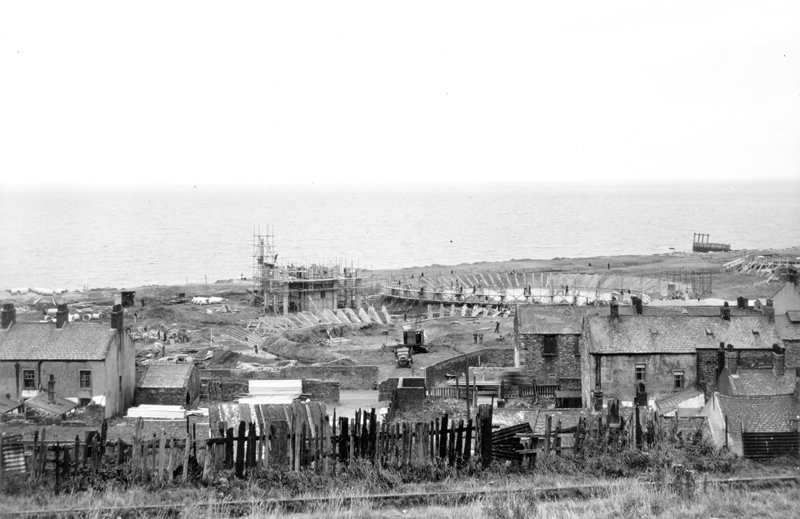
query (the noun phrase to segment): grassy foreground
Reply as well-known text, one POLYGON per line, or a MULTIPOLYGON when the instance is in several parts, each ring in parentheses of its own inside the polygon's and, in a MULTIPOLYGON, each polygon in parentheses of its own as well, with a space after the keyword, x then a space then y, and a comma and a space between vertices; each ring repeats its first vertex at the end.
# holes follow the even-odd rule
POLYGON ((57 493, 52 481, 0 480, 0 515, 36 510, 90 509, 85 517, 184 517, 193 519, 224 517, 284 517, 293 511, 255 503, 264 499, 334 497, 327 501, 302 506, 293 516, 315 518, 424 517, 462 519, 467 517, 499 519, 534 518, 738 518, 753 517, 776 518, 800 517, 800 489, 796 483, 788 483, 779 488, 758 488, 719 486, 704 481, 716 478, 800 475, 797 459, 776 460, 768 464, 757 464, 711 448, 699 436, 682 445, 663 443, 643 452, 597 443, 576 455, 548 458, 534 470, 497 463, 482 469, 474 461, 458 467, 430 465, 400 469, 385 469, 365 461, 339 468, 334 476, 306 473, 265 471, 245 480, 238 480, 228 471, 208 482, 194 481, 188 485, 135 482, 113 473, 87 474, 61 486, 57 493), (458 501, 450 495, 422 503, 405 500, 381 503, 349 498, 392 493, 418 493, 429 495, 444 491, 488 491, 475 499, 458 501), (603 486, 603 490, 589 489, 568 492, 557 499, 528 490, 533 487, 603 486), (163 504, 182 504, 180 511, 118 510, 111 514, 98 508, 126 508, 163 504), (694 471, 696 483, 690 487, 678 484, 682 479, 676 465, 694 471), (231 509, 226 505, 235 502, 254 502, 231 509))

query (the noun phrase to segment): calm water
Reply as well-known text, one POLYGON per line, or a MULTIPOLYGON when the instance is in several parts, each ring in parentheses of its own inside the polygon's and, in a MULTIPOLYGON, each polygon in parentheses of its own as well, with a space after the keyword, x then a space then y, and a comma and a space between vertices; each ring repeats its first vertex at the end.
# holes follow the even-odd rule
POLYGON ((529 258, 584 257, 604 254, 655 253, 690 249, 693 232, 710 233, 712 241, 731 243, 734 248, 778 248, 800 245, 800 182, 747 183, 597 184, 390 185, 370 186, 257 186, 115 187, 61 186, 38 187, 0 186, 0 287, 128 287, 148 284, 210 281, 251 275, 254 226, 273 226, 279 261, 309 262, 350 261, 362 267, 393 268, 529 258))

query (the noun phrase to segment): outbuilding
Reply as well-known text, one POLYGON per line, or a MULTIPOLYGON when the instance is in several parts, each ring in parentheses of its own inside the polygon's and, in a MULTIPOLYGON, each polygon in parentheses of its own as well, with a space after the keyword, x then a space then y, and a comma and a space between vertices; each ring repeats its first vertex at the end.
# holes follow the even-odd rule
POLYGON ((188 409, 198 407, 201 390, 200 376, 197 367, 192 363, 153 363, 145 367, 136 385, 135 398, 135 405, 180 405, 188 409))

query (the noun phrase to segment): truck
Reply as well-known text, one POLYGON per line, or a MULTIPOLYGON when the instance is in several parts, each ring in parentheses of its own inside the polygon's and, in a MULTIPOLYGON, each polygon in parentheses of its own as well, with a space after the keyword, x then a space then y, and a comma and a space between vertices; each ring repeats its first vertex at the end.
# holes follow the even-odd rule
POLYGON ((399 345, 395 347, 395 358, 397 367, 412 367, 413 363, 413 355, 412 348, 407 346, 401 346, 399 345))

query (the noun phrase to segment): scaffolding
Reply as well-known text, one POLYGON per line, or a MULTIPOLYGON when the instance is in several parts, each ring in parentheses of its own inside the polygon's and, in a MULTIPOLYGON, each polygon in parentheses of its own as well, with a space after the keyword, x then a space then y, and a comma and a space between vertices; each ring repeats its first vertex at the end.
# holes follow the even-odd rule
POLYGON ((361 307, 366 289, 363 271, 351 262, 349 267, 338 262, 318 263, 279 263, 273 233, 262 234, 259 228, 254 230, 253 247, 253 305, 262 307, 265 313, 280 314, 308 311, 317 315, 327 310, 334 312, 338 309, 361 307))

